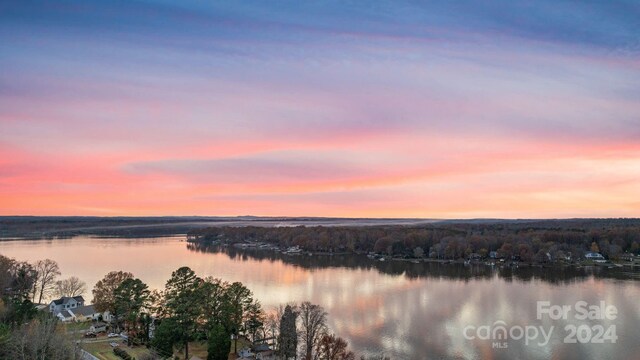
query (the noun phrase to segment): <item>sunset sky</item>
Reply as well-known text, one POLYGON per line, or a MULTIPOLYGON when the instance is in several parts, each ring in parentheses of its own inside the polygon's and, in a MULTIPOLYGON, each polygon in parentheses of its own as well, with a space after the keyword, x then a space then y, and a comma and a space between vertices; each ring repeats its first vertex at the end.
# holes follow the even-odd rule
POLYGON ((240 215, 461 218, 640 217, 640 4, 636 1, 597 2, 513 1, 464 2, 364 1, 127 1, 43 1, 1 1, 0 6, 0 215, 240 215))

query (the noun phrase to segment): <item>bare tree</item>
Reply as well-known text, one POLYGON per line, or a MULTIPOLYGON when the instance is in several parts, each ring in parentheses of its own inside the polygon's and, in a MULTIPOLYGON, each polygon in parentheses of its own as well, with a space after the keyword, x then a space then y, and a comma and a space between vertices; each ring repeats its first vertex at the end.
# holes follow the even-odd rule
POLYGON ((31 301, 36 304, 36 299, 39 293, 39 288, 40 290, 39 284, 40 274, 37 268, 37 263, 39 262, 36 262, 36 263, 32 265, 33 271, 33 280, 32 287, 30 295, 31 295, 31 301))
POLYGON ((33 284, 35 280, 35 272, 32 265, 26 262, 19 262, 1 255, 0 256, 0 297, 8 296, 12 297, 16 297, 22 300, 28 298, 33 287, 33 284))
POLYGON ((120 271, 113 271, 109 273, 102 279, 97 282, 92 291, 94 300, 93 301, 96 310, 102 312, 109 311, 112 315, 116 312, 115 305, 115 299, 114 294, 116 289, 127 279, 134 278, 132 273, 120 271))
POLYGON ((8 289, 11 289, 14 277, 13 274, 13 270, 15 267, 16 260, 0 255, 0 295, 5 295, 6 292, 8 292, 8 289))
POLYGON ((34 288, 34 300, 37 291, 39 293, 38 302, 39 303, 51 293, 51 291, 55 289, 55 283, 56 279, 61 273, 58 264, 54 260, 48 259, 36 261, 35 270, 37 274, 37 277, 34 288))
POLYGON ((282 317, 284 313, 284 305, 279 305, 278 307, 274 308, 266 314, 265 318, 265 322, 263 328, 264 334, 263 338, 277 338, 279 334, 280 322, 282 317))
POLYGON ((63 330, 58 327, 58 320, 53 317, 42 317, 25 324, 12 331, 9 342, 4 350, 10 359, 48 359, 71 360, 80 358, 76 347, 72 340, 63 330))
POLYGON ((86 283, 80 280, 78 277, 72 276, 72 277, 55 282, 55 292, 56 296, 61 297, 72 297, 82 295, 86 292, 87 288, 86 283))
POLYGON ((320 360, 355 360, 355 355, 352 351, 348 350, 348 343, 343 339, 332 334, 325 333, 322 336, 317 346, 317 355, 320 360))
POLYGON ((327 314, 321 306, 307 302, 300 303, 299 311, 299 315, 301 323, 301 339, 303 347, 303 358, 306 360, 315 360, 314 351, 326 330, 326 318, 327 314))

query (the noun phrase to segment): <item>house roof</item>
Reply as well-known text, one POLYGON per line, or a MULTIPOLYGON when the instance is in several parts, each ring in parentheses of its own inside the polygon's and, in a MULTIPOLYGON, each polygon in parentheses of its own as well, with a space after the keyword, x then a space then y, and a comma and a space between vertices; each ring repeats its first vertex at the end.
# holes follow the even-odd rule
POLYGON ((64 310, 62 311, 58 314, 64 318, 70 318, 74 316, 67 310, 64 310))
POLYGON ((72 299, 76 301, 77 302, 84 302, 84 298, 81 296, 76 296, 74 297, 62 297, 58 299, 53 300, 52 303, 54 303, 56 305, 66 304, 72 300, 72 299))
POLYGON ((71 310, 76 315, 81 315, 85 316, 92 315, 98 313, 95 309, 93 305, 89 305, 85 306, 81 306, 71 310))

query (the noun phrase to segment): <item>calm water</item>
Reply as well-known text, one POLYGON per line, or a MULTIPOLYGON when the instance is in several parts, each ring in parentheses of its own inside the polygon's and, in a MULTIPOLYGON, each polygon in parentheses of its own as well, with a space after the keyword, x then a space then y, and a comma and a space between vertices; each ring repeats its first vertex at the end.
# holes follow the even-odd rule
MULTIPOLYGON (((92 286, 110 270, 130 271, 154 288, 162 288, 173 270, 185 265, 189 266, 201 276, 211 275, 229 281, 241 281, 251 289, 266 309, 287 302, 308 300, 322 305, 329 312, 329 325, 332 330, 349 341, 351 347, 359 354, 382 353, 400 359, 460 358, 471 359, 640 359, 640 284, 637 272, 591 268, 573 269, 495 269, 485 266, 467 266, 396 262, 376 262, 360 256, 322 257, 290 257, 264 252, 243 253, 198 247, 175 238, 137 239, 102 239, 79 237, 74 239, 0 242, 0 254, 22 260, 33 261, 47 257, 59 262, 64 277, 76 275, 92 286), (572 306, 582 300, 593 306, 602 301, 617 308, 617 319, 593 320, 577 320, 572 312, 566 320, 551 321, 546 316, 538 321, 536 317, 536 301, 548 301, 552 304, 572 306), (545 347, 537 344, 544 339, 540 334, 528 346, 523 339, 496 340, 500 347, 491 340, 467 339, 464 334, 465 327, 469 336, 477 335, 478 326, 493 325, 502 320, 508 330, 529 326, 542 327, 547 334, 553 325, 549 343, 545 347), (588 343, 564 344, 565 325, 615 326, 617 338, 616 344, 598 344, 588 343)), ((513 334, 517 338, 519 333, 516 329, 513 334)), ((582 339, 588 335, 584 329, 582 339)))

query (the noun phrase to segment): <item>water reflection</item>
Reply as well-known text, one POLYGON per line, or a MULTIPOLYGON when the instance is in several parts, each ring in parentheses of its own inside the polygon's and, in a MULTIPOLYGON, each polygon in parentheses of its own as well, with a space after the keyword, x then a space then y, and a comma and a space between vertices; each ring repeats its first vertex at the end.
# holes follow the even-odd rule
POLYGON ((534 268, 530 267, 505 268, 480 265, 470 266, 434 263, 415 263, 399 261, 375 261, 363 256, 346 255, 328 256, 293 256, 267 251, 212 246, 200 243, 186 245, 191 251, 205 253, 224 253, 231 259, 246 262, 263 271, 276 264, 288 264, 293 269, 304 269, 313 274, 313 280, 305 283, 313 288, 309 297, 326 307, 331 315, 331 327, 342 336, 346 337, 355 348, 364 352, 382 351, 397 358, 425 359, 430 358, 509 359, 517 358, 598 359, 605 357, 625 359, 638 358, 640 307, 636 299, 640 292, 636 282, 630 279, 637 278, 637 273, 622 270, 597 267, 534 268), (494 323, 500 319, 510 326, 542 326, 546 329, 555 328, 548 346, 528 345, 523 341, 510 341, 506 349, 494 349, 491 340, 467 340, 463 335, 463 330, 467 325, 480 326, 494 323), (580 322, 569 319, 561 321, 536 320, 536 303, 539 299, 555 304, 572 305, 581 300, 596 305, 601 299, 616 306, 621 316, 613 322, 580 322), (619 338, 617 344, 563 344, 566 324, 616 325, 619 338))
POLYGON ((640 353, 640 289, 638 280, 630 280, 630 274, 613 269, 563 269, 497 268, 427 263, 385 262, 373 261, 363 256, 338 256, 328 257, 286 256, 276 253, 239 251, 234 248, 222 249, 187 243, 178 238, 146 239, 100 239, 80 237, 66 240, 0 242, 0 254, 23 260, 32 261, 48 257, 59 262, 64 277, 77 275, 91 286, 111 270, 130 271, 154 288, 162 288, 173 270, 185 265, 189 266, 201 276, 215 276, 227 281, 241 281, 249 287, 266 308, 291 301, 311 301, 322 305, 328 312, 330 329, 348 340, 352 348, 362 354, 384 353, 396 359, 550 359, 636 359, 640 353), (543 347, 514 340, 509 342, 507 349, 495 349, 489 340, 467 340, 462 333, 466 326, 491 324, 500 319, 510 326, 554 326, 555 330, 549 345, 543 347), (617 307, 620 315, 615 321, 580 322, 570 319, 552 322, 536 319, 536 303, 539 299, 558 304, 573 304, 580 299, 595 304, 602 300, 617 307), (616 325, 618 340, 616 344, 563 344, 565 324, 616 325))
POLYGON ((373 260, 363 255, 341 255, 325 256, 287 255, 279 252, 255 249, 241 249, 230 246, 221 246, 198 242, 190 242, 186 245, 190 251, 208 253, 224 253, 232 259, 239 259, 243 261, 255 260, 259 261, 280 262, 311 270, 315 269, 334 268, 373 270, 389 275, 405 276, 411 279, 415 278, 430 277, 470 281, 480 279, 487 279, 497 276, 507 281, 530 281, 539 280, 555 284, 562 284, 585 281, 591 277, 608 278, 627 280, 640 278, 640 272, 634 272, 624 268, 617 268, 609 269, 603 266, 587 266, 579 267, 571 266, 561 267, 521 266, 517 267, 503 266, 488 266, 484 264, 476 264, 466 265, 454 263, 450 264, 445 264, 437 262, 417 262, 395 260, 387 261, 381 261, 373 260))

